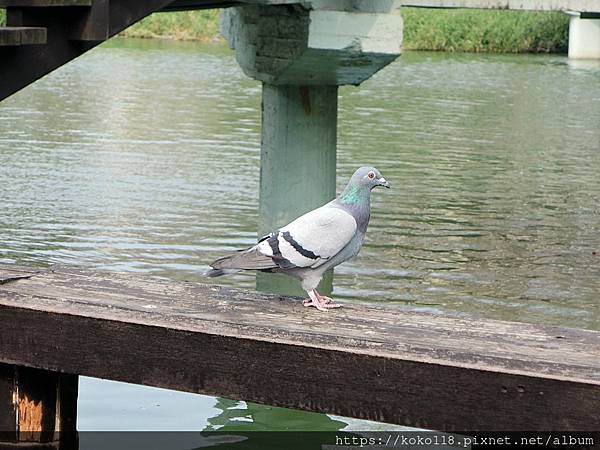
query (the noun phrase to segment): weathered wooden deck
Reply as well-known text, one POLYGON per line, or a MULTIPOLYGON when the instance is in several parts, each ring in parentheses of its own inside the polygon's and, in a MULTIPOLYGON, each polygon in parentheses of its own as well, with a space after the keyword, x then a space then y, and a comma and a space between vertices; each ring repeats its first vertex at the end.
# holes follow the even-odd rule
POLYGON ((410 312, 391 305, 347 304, 340 310, 323 313, 304 307, 294 299, 193 283, 166 281, 139 276, 65 269, 39 272, 2 266, 0 276, 0 362, 7 365, 24 366, 55 372, 76 374, 283 406, 440 430, 600 430, 600 332, 410 312))

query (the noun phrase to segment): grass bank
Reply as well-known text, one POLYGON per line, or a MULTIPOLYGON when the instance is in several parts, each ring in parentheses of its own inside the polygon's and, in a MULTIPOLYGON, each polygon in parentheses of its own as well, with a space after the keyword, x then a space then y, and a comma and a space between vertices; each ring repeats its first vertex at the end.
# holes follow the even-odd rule
MULTIPOLYGON (((520 53, 531 52, 566 53, 568 48, 568 15, 556 12, 534 12, 495 10, 452 10, 409 8, 403 8, 402 12, 405 24, 404 35, 404 49, 431 50, 455 52, 479 52, 520 53)), ((170 13, 157 13, 146 18, 121 33, 123 37, 158 38, 209 42, 222 40, 219 34, 219 10, 202 10, 170 13)), ((4 13, 0 10, 0 23, 4 22, 4 13)))
MULTIPOLYGON (((168 13, 158 13, 150 15, 127 29, 119 35, 123 37, 146 38, 155 38, 179 40, 186 40, 203 41, 208 42, 222 39, 219 33, 219 9, 210 10, 188 11, 168 13)), ((5 10, 0 9, 0 26, 5 25, 5 10)))
POLYGON ((207 42, 218 41, 222 39, 219 33, 219 18, 220 10, 216 9, 210 10, 187 11, 167 13, 157 13, 149 16, 125 30, 119 35, 124 37, 147 38, 159 38, 181 40, 190 40, 207 42))
MULTIPOLYGON (((495 10, 452 10, 409 8, 402 8, 404 20, 404 48, 418 50, 433 50, 455 52, 480 52, 519 53, 532 52, 565 53, 568 48, 568 16, 562 13, 495 10)), ((218 10, 154 14, 128 29, 122 35, 128 37, 156 37, 208 41, 218 40, 218 10)))
POLYGON ((404 20, 404 48, 418 50, 434 50, 454 52, 479 52, 520 53, 531 52, 566 53, 568 49, 568 33, 569 19, 567 15, 559 12, 539 12, 496 10, 451 10, 408 8, 402 8, 404 20))

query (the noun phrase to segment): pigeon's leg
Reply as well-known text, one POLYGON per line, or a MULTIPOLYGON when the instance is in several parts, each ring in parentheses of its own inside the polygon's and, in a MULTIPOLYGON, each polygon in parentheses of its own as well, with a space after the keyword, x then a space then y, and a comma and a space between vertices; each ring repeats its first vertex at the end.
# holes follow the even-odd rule
POLYGON ((310 298, 310 302, 306 300, 302 303, 307 307, 312 306, 316 307, 319 311, 327 311, 327 307, 323 304, 321 302, 319 296, 316 291, 317 290, 311 290, 307 292, 310 298))
POLYGON ((342 305, 337 303, 333 303, 333 300, 330 298, 325 296, 321 296, 316 290, 308 291, 308 293, 310 298, 303 301, 303 305, 306 307, 315 306, 318 310, 323 311, 330 309, 342 307, 342 305))
POLYGON ((338 308, 342 307, 342 304, 336 303, 334 302, 332 298, 325 296, 322 295, 317 292, 317 295, 321 301, 321 304, 326 308, 330 308, 328 309, 334 308, 338 308))

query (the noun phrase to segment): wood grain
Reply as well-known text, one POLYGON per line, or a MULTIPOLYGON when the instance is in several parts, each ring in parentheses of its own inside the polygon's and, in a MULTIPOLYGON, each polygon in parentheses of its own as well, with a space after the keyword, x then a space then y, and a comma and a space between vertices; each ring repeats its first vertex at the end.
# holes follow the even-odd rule
POLYGON ((4 8, 23 7, 55 7, 90 6, 93 2, 90 0, 0 0, 0 7, 4 8))
POLYGON ((18 46, 22 45, 45 44, 47 37, 47 32, 46 28, 40 27, 0 27, 0 46, 18 46))
POLYGON ((58 432, 67 431, 64 435, 70 439, 75 437, 76 426, 77 398, 78 380, 76 375, 66 374, 27 367, 5 364, 0 364, 0 441, 9 439, 13 442, 49 443, 57 441, 59 437, 58 432))
POLYGON ((94 9, 94 16, 98 18, 98 26, 90 27, 85 24, 92 9, 87 7, 75 7, 55 8, 49 13, 48 8, 29 7, 17 8, 8 8, 6 14, 6 24, 10 27, 24 26, 46 28, 46 45, 0 46, 0 57, 3 63, 0 69, 2 80, 0 84, 0 100, 5 98, 99 44, 101 41, 97 40, 106 34, 106 20, 108 20, 108 36, 112 36, 146 16, 170 4, 172 0, 110 0, 108 18, 103 7, 94 9), (72 39, 78 33, 81 40, 72 39))
MULTIPOLYGON (((303 307, 298 299, 185 282, 177 282, 113 273, 94 273, 71 269, 61 269, 0 285, 0 340, 0 361, 51 370, 323 412, 440 430, 600 430, 600 332, 411 312, 391 305, 347 304, 342 310, 322 313, 303 307)), ((27 270, 0 269, 0 279, 30 274, 27 270)))
POLYGON ((85 41, 96 41, 100 42, 109 38, 109 15, 110 9, 109 4, 109 0, 94 0, 91 6, 75 22, 69 32, 69 39, 85 41))
POLYGON ((16 441, 18 430, 17 421, 18 413, 16 409, 15 394, 16 388, 15 381, 15 370, 14 366, 0 364, 0 440, 7 439, 16 441))

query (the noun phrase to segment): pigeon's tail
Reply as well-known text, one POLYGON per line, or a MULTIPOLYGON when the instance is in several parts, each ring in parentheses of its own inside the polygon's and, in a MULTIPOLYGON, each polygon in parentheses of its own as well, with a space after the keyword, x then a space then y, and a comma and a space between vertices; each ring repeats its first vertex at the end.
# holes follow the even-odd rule
POLYGON ((211 268, 205 275, 208 277, 216 277, 233 273, 243 270, 262 270, 275 268, 277 266, 271 257, 261 254, 256 246, 218 259, 210 264, 211 268))
POLYGON ((214 269, 210 268, 204 275, 207 277, 217 277, 234 273, 241 271, 243 269, 214 269))

